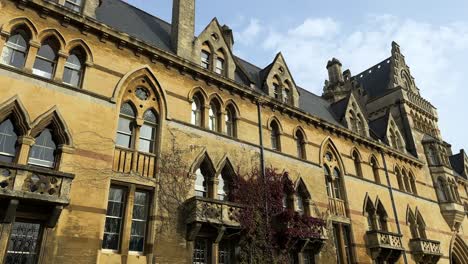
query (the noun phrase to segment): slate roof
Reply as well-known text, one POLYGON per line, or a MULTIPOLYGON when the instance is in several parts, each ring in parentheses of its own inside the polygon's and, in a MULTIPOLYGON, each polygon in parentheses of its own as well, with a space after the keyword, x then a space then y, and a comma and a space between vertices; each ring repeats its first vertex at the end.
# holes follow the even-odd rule
POLYGON ((386 142, 386 133, 388 125, 389 113, 387 113, 381 117, 376 119, 369 122, 369 127, 370 129, 376 137, 384 142, 386 142))
POLYGON ((352 78, 360 83, 364 90, 366 90, 370 97, 371 98, 379 97, 387 92, 390 80, 391 68, 391 61, 389 57, 381 62, 362 72, 352 77, 352 78))
MULTIPOLYGON (((171 42, 171 24, 131 5, 121 0, 105 0, 102 4, 96 11, 96 19, 100 22, 116 30, 137 38, 149 44, 165 51, 173 53, 171 42)), ((299 101, 299 108, 306 112, 336 125, 340 125, 330 108, 330 103, 319 96, 312 93, 302 88, 298 87, 298 91, 301 95, 299 101)), ((235 80, 250 87, 250 80, 254 83, 258 92, 264 93, 261 88, 264 72, 268 72, 268 66, 264 69, 258 67, 240 58, 236 57, 234 58, 243 70, 237 70, 235 76, 235 80)))
POLYGON ((449 159, 453 169, 458 173, 460 177, 467 179, 468 179, 464 173, 465 164, 465 154, 464 150, 461 150, 461 152, 457 154, 450 156, 449 159))

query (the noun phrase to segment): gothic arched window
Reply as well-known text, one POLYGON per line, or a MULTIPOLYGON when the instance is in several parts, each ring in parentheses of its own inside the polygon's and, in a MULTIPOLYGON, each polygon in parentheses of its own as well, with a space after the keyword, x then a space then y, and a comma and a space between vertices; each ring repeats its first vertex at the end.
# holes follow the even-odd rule
POLYGON ((281 151, 280 136, 280 131, 278 123, 276 121, 272 121, 270 124, 270 129, 271 146, 273 150, 281 151))
POLYGON ((133 138, 134 134, 134 128, 135 126, 134 121, 136 117, 136 114, 134 109, 130 103, 125 103, 121 106, 116 139, 116 145, 123 147, 128 149, 133 148, 134 140, 133 138))
POLYGON ((31 147, 28 164, 44 167, 50 168, 54 168, 55 166, 56 143, 54 141, 51 129, 45 128, 35 139, 35 144, 31 147))
POLYGON ((361 177, 363 177, 361 164, 361 160, 359 155, 357 151, 353 151, 353 156, 352 156, 356 173, 356 176, 361 177))
POLYGON ((81 87, 85 63, 86 59, 86 53, 79 47, 72 50, 64 66, 63 81, 65 83, 75 87, 81 87))
POLYGON ((207 197, 208 195, 207 176, 203 174, 201 169, 200 168, 196 170, 195 175, 196 173, 195 188, 195 195, 199 197, 207 197))
POLYGON ((236 112, 233 106, 231 104, 226 107, 225 126, 226 130, 226 134, 231 137, 236 137, 236 112))
POLYGON ((377 161, 374 157, 371 158, 371 162, 370 164, 372 168, 374 179, 376 183, 381 183, 380 180, 380 176, 379 169, 377 161))
POLYGON ((17 135, 16 133, 13 124, 10 119, 7 119, 1 123, 0 124, 0 161, 9 162, 13 162, 14 158, 15 160, 16 152, 17 135))
POLYGON ((301 159, 306 159, 306 150, 305 148, 306 144, 304 135, 300 129, 298 129, 295 135, 296 139, 297 157, 301 159))
POLYGON ((148 110, 144 113, 143 118, 144 122, 140 129, 139 137, 139 143, 138 145, 139 151, 147 153, 154 153, 155 151, 155 142, 157 130, 157 125, 158 119, 155 113, 151 110, 148 110))
POLYGON ((19 27, 13 31, 6 42, 2 52, 1 59, 1 63, 5 64, 10 65, 17 68, 22 68, 24 67, 29 47, 29 43, 31 36, 29 30, 22 28, 24 27, 19 27))
POLYGON ((194 125, 201 127, 203 126, 203 113, 202 109, 203 105, 203 100, 202 100, 200 95, 196 94, 197 95, 194 95, 192 99, 191 112, 191 124, 194 125))
POLYGON ((219 132, 220 128, 220 118, 221 114, 220 110, 220 106, 217 100, 212 100, 211 104, 210 102, 209 117, 209 128, 212 132, 213 131, 219 132))
POLYGON ((35 74, 45 78, 50 79, 53 77, 56 68, 58 57, 58 53, 60 45, 57 39, 53 37, 50 37, 43 41, 37 53, 36 59, 33 68, 33 74, 35 74))

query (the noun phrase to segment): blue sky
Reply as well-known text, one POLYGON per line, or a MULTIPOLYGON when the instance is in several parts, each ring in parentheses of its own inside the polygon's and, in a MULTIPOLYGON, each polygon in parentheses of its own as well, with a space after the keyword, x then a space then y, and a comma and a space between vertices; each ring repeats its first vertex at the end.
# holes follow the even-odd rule
MULTIPOLYGON (((427 99, 438 109, 440 126, 444 139, 451 144, 455 153, 468 145, 466 117, 463 108, 468 102, 468 88, 465 81, 466 69, 465 64, 468 60, 468 19, 466 15, 468 8, 468 1, 462 0, 443 1, 421 0, 366 1, 362 0, 346 1, 288 0, 290 1, 268 0, 196 0, 196 32, 200 32, 216 16, 221 24, 226 24, 233 29, 235 36, 234 50, 237 55, 261 67, 265 66, 271 62, 278 51, 282 51, 297 83, 301 86, 317 94, 321 94, 327 74, 325 67, 327 60, 333 57, 340 59, 345 69, 350 69, 353 74, 357 74, 390 56, 391 42, 395 39, 399 44, 423 97, 427 99)), ((172 5, 172 0, 128 0, 127 2, 163 19, 170 22, 172 5)))

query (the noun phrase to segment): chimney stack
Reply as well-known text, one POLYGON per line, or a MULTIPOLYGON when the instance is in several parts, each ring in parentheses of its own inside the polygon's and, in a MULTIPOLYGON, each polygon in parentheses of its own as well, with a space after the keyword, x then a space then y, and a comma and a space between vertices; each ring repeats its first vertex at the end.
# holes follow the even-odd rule
POLYGON ((227 43, 227 44, 231 50, 232 50, 234 43, 234 39, 232 30, 226 25, 223 25, 222 28, 222 32, 227 43))
POLYGON ((172 21, 172 30, 171 34, 172 40, 172 46, 175 53, 179 56, 189 60, 192 56, 192 47, 194 38, 195 30, 195 0, 173 0, 172 21))
POLYGON ((331 85, 340 84, 344 83, 344 79, 342 69, 342 65, 340 61, 338 59, 334 58, 332 60, 328 61, 327 65, 326 69, 327 67, 329 78, 329 84, 331 85))

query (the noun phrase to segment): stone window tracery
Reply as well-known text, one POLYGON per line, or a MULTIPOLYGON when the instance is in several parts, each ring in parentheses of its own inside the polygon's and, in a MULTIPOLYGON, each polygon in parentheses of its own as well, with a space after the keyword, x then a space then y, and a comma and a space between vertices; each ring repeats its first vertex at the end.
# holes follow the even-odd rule
POLYGON ((82 83, 83 76, 84 70, 84 65, 86 61, 86 53, 80 48, 76 48, 71 51, 69 56, 64 66, 63 81, 65 83, 75 87, 80 87, 82 83))
POLYGON ((228 104, 228 105, 226 108, 225 120, 225 124, 226 134, 231 137, 237 137, 237 120, 236 111, 233 105, 232 104, 228 104))

